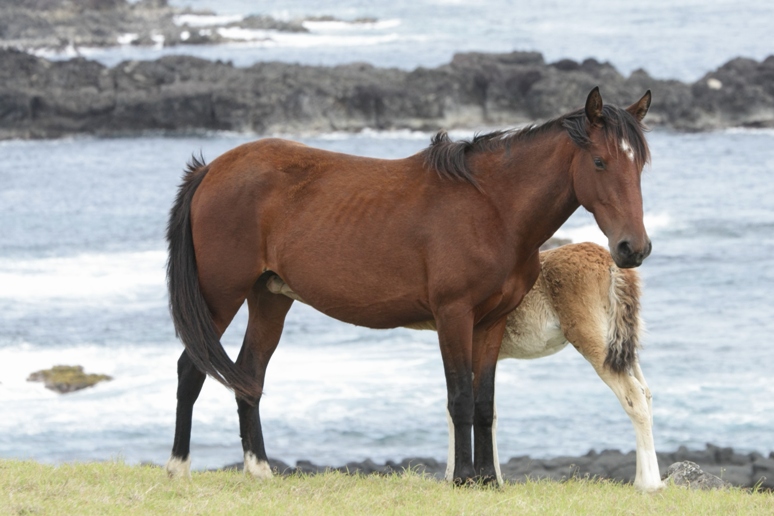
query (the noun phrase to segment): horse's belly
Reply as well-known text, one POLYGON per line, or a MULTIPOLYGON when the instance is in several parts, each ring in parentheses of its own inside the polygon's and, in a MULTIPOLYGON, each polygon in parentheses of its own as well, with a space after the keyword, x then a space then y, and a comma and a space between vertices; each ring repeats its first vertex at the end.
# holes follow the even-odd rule
POLYGON ((561 329, 559 319, 547 301, 534 293, 530 292, 519 307, 509 315, 498 359, 512 358, 521 359, 532 359, 544 357, 555 353, 567 346, 568 342, 561 329))
POLYGON ((286 296, 309 305, 331 317, 347 323, 378 329, 424 324, 431 316, 428 310, 419 300, 420 296, 394 293, 389 295, 366 290, 364 296, 362 290, 341 288, 342 282, 333 282, 333 288, 320 295, 320 289, 310 289, 304 294, 297 293, 278 276, 274 275, 267 281, 267 288, 272 293, 286 296))

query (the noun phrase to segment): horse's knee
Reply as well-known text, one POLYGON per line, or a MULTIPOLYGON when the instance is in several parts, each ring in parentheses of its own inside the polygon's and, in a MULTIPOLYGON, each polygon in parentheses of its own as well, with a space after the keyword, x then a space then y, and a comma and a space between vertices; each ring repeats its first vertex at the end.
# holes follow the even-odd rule
POLYGON ((478 426, 485 426, 487 427, 492 426, 496 418, 493 401, 491 400, 477 400, 475 404, 474 420, 474 424, 478 426))
POLYGON ((448 399, 448 411, 455 426, 468 424, 468 425, 473 423, 475 407, 472 393, 458 393, 448 399))

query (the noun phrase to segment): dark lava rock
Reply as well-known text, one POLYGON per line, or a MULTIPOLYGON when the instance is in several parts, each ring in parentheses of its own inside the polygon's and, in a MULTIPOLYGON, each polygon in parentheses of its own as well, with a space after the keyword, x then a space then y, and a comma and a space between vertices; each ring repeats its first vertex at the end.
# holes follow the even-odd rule
MULTIPOLYGON (((774 452, 768 459, 759 453, 741 454, 730 448, 723 448, 708 444, 704 450, 689 450, 683 447, 672 453, 658 452, 662 478, 671 478, 676 484, 705 489, 714 487, 730 485, 753 489, 756 485, 765 490, 774 490, 774 452)), ((592 450, 580 457, 565 456, 548 459, 534 459, 527 456, 514 457, 500 466, 505 481, 518 482, 543 479, 562 481, 572 478, 593 478, 608 479, 626 483, 633 483, 636 472, 636 452, 623 453, 617 450, 606 450, 598 452, 592 450)), ((445 477, 446 463, 430 458, 407 458, 400 462, 388 461, 383 464, 376 463, 370 459, 350 462, 340 467, 323 466, 302 460, 292 467, 280 461, 269 459, 272 470, 279 474, 316 474, 331 470, 354 474, 372 474, 383 475, 402 472, 409 469, 441 480, 445 477)), ((242 469, 242 462, 228 466, 224 469, 242 469)))
POLYGON ((129 42, 134 45, 156 45, 213 44, 232 41, 218 33, 217 29, 235 27, 247 29, 258 29, 288 32, 308 32, 299 20, 286 22, 267 16, 248 16, 238 22, 204 27, 195 27, 175 24, 175 16, 183 14, 213 14, 209 11, 196 11, 169 6, 167 0, 141 0, 137 1, 119 0, 4 0, 0 5, 0 46, 27 49, 63 49, 68 47, 77 52, 79 47, 107 47, 129 42))
POLYGON ((731 485, 716 476, 705 472, 696 463, 689 461, 683 461, 671 465, 668 469, 668 476, 666 480, 676 485, 688 487, 692 489, 698 489, 705 490, 725 488, 731 485))
POLYGON ((752 467, 752 482, 753 486, 759 486, 762 488, 770 490, 774 490, 774 458, 770 458, 766 459, 761 457, 753 462, 752 467))
POLYGON ((326 67, 266 62, 243 68, 187 56, 166 56, 154 61, 125 61, 111 68, 82 58, 52 62, 20 51, 0 49, 0 138, 50 138, 74 134, 123 135, 152 130, 184 132, 214 130, 265 133, 311 133, 337 130, 358 131, 365 128, 431 130, 459 127, 509 126, 544 120, 580 107, 593 86, 600 85, 605 102, 628 106, 650 88, 655 98, 646 122, 686 130, 714 129, 720 127, 774 125, 774 56, 760 62, 735 59, 693 85, 654 79, 640 69, 626 79, 607 63, 587 60, 574 66, 567 59, 555 65, 546 64, 541 54, 530 51, 499 54, 470 53, 456 54, 450 64, 431 69, 421 68, 411 71, 379 68, 363 63, 326 67))
POLYGON ((108 381, 112 380, 111 376, 95 374, 84 374, 82 366, 72 366, 58 365, 50 369, 37 371, 29 375, 26 381, 37 382, 44 382, 45 387, 59 393, 68 393, 91 387, 102 381, 108 381))

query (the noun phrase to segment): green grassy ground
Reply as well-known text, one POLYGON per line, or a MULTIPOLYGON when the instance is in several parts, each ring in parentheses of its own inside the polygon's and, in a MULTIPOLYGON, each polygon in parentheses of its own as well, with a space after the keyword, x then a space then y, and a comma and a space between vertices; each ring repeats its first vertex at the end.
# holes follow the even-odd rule
POLYGON ((630 486, 603 481, 575 480, 563 483, 544 481, 508 485, 500 489, 478 488, 454 488, 447 484, 411 472, 390 476, 351 476, 335 472, 320 475, 280 477, 267 481, 256 481, 238 472, 195 472, 190 480, 170 480, 161 468, 126 465, 120 462, 71 464, 52 466, 26 461, 1 460, 0 465, 0 514, 79 514, 336 514, 623 514, 627 515, 664 514, 696 515, 701 514, 774 514, 774 494, 733 489, 722 491, 700 492, 672 486, 657 494, 640 494, 630 486))

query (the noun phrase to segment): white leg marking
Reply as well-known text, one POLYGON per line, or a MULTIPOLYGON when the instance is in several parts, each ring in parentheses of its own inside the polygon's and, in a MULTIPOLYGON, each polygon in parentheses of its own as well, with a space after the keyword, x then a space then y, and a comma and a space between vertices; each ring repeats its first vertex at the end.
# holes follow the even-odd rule
POLYGON ((492 433, 493 457, 494 464, 498 485, 502 486, 504 482, 503 483, 503 478, 501 473, 496 436, 497 432, 497 421, 496 400, 493 400, 493 410, 492 433))
POLYGON ((258 460, 256 456, 251 452, 246 452, 244 458, 244 471, 245 475, 250 475, 255 478, 263 480, 272 478, 273 476, 270 466, 267 461, 262 460, 258 460))
POLYGON ((636 475, 634 483, 635 488, 647 492, 656 491, 661 489, 665 486, 661 480, 652 431, 651 413, 649 409, 644 387, 633 375, 627 374, 618 375, 605 371, 601 377, 614 392, 622 406, 629 416, 634 427, 636 440, 636 475))
POLYGON ((447 466, 445 476, 445 480, 451 482, 453 480, 455 461, 455 427, 450 413, 447 406, 447 419, 449 430, 449 444, 447 456, 447 466))
POLYGON ((191 461, 190 456, 185 461, 175 456, 171 456, 167 463, 165 468, 170 478, 191 478, 190 469, 191 461))

